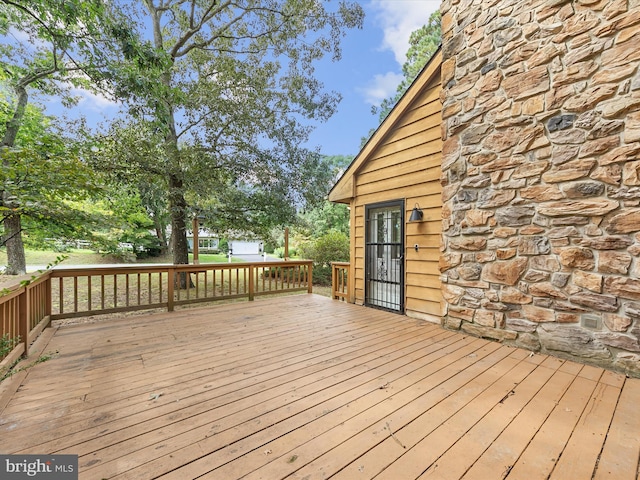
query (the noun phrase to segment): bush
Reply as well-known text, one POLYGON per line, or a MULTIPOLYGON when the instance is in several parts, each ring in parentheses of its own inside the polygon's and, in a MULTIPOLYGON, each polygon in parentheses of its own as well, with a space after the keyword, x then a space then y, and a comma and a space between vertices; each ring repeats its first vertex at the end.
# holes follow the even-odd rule
POLYGON ((301 245, 300 250, 301 257, 313 260, 313 279, 315 284, 324 285, 331 285, 331 262, 344 261, 349 261, 350 250, 349 239, 345 234, 335 231, 330 232, 316 239, 301 245))
POLYGON ((226 255, 229 251, 229 244, 228 240, 223 238, 219 241, 218 248, 219 252, 226 255))

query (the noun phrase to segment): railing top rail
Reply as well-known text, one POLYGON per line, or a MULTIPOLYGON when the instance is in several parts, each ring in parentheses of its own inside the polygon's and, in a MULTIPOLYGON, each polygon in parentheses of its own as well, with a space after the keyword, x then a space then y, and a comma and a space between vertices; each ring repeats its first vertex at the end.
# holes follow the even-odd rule
POLYGON ((0 295, 0 297, 12 294, 19 293, 23 289, 32 286, 34 286, 46 280, 52 272, 49 270, 42 273, 27 274, 15 277, 7 276, 5 281, 0 282, 0 292, 4 292, 4 295, 0 295))
POLYGON ((175 271, 195 271, 207 269, 233 269, 253 267, 283 267, 301 265, 311 265, 313 260, 290 260, 286 261, 273 261, 265 262, 261 261, 253 262, 213 263, 187 264, 172 264, 150 265, 139 264, 116 266, 88 266, 58 267, 51 271, 51 277, 65 277, 80 274, 86 275, 89 270, 92 275, 105 275, 123 273, 147 273, 162 272, 172 269, 175 271))
POLYGON ((331 262, 331 265, 341 267, 346 267, 350 266, 350 262, 331 262))

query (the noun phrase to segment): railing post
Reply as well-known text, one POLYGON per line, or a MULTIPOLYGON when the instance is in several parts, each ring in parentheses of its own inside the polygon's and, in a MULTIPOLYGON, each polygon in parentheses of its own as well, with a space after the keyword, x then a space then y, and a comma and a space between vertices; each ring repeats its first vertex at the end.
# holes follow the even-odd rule
POLYGON ((337 277, 338 269, 336 265, 332 263, 331 266, 331 286, 331 299, 334 300, 336 299, 337 283, 337 277))
POLYGON ((24 351, 23 356, 27 358, 29 349, 29 332, 28 291, 28 287, 21 287, 25 290, 18 296, 18 317, 20 342, 24 344, 24 351))
POLYGON ((51 274, 49 271, 47 274, 47 278, 45 282, 45 310, 44 314, 49 317, 49 322, 48 320, 47 326, 51 325, 52 307, 52 283, 51 274))
POLYGON ((255 274, 254 270, 255 266, 252 264, 248 266, 249 276, 248 274, 249 288, 249 301, 253 301, 254 300, 255 290, 255 274))
POLYGON ((175 269, 169 267, 168 271, 168 275, 167 298, 167 310, 170 312, 174 311, 174 290, 176 277, 175 276, 175 269))
POLYGON ((310 262, 308 265, 308 292, 309 294, 313 293, 313 289, 312 285, 313 281, 312 263, 310 262))

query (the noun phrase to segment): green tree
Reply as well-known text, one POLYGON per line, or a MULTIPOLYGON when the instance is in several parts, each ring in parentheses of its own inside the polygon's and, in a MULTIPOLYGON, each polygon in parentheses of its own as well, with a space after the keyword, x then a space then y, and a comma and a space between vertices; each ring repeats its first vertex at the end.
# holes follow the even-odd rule
MULTIPOLYGON (((296 227, 296 233, 304 238, 316 238, 324 235, 331 231, 337 231, 349 237, 349 222, 350 216, 349 211, 346 205, 333 203, 323 198, 322 202, 300 213, 296 227)), ((342 155, 326 156, 322 158, 323 169, 327 174, 328 182, 325 187, 325 192, 329 190, 338 180, 346 170, 352 161, 354 157, 342 155)))
POLYGON ((334 11, 327 11, 325 3, 314 0, 246 0, 239 2, 212 0, 165 1, 143 0, 146 13, 131 6, 128 16, 150 27, 158 61, 151 65, 131 59, 123 63, 119 77, 123 80, 120 91, 136 119, 150 123, 150 131, 162 138, 154 169, 161 172, 167 185, 174 263, 188 263, 186 234, 188 218, 197 207, 207 210, 210 222, 245 219, 246 226, 274 224, 294 215, 296 206, 317 196, 316 182, 310 181, 319 171, 319 154, 301 148, 310 131, 301 120, 325 120, 332 114, 340 95, 322 92, 322 86, 314 76, 314 62, 327 53, 340 58, 339 41, 346 28, 362 26, 363 11, 358 5, 341 2, 334 11))
MULTIPOLYGON (((22 229, 29 231, 33 241, 49 237, 62 238, 82 238, 88 235, 94 223, 92 217, 84 212, 77 202, 97 192, 96 178, 83 160, 81 145, 63 134, 51 119, 43 115, 42 111, 32 105, 25 105, 21 127, 16 134, 13 149, 0 149, 3 166, 0 172, 0 182, 3 186, 3 201, 0 205, 0 216, 5 223, 13 218, 20 218, 21 231, 16 232, 10 231, 2 237, 2 245, 10 245, 13 236, 19 236, 22 244, 22 229)), ((13 103, 0 94, 0 129, 13 116, 13 103)), ((19 273, 14 269, 10 273, 19 273)))
MULTIPOLYGON (((7 40, 0 44, 0 66, 12 95, 7 97, 10 107, 11 114, 3 120, 3 128, 0 149, 4 169, 22 168, 9 162, 22 160, 21 154, 12 154, 27 111, 30 89, 51 95, 61 95, 67 104, 73 103, 74 98, 68 94, 69 86, 97 87, 99 72, 105 67, 107 58, 121 43, 112 42, 116 34, 122 36, 125 30, 113 27, 117 24, 106 2, 75 0, 0 0, 0 34, 7 40)), ((7 273, 16 274, 24 273, 25 267, 21 214, 25 201, 4 187, 0 193, 0 200, 4 213, 3 219, 8 259, 7 273)))

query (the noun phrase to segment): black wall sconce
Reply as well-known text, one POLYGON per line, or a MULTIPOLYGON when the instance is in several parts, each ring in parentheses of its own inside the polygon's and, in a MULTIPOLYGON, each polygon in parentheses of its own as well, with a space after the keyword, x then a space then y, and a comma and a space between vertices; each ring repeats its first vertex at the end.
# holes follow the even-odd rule
POLYGON ((409 220, 409 222, 415 222, 422 221, 423 217, 423 212, 418 203, 416 203, 411 213, 409 220))

